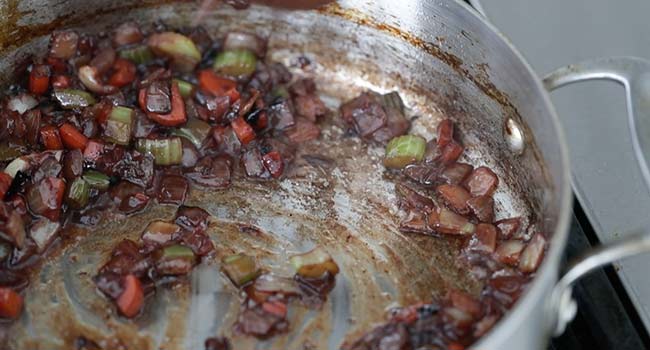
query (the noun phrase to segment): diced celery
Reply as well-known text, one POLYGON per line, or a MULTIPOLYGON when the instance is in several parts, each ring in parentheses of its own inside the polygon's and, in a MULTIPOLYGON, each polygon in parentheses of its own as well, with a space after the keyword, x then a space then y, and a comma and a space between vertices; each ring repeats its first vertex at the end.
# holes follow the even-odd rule
POLYGON ((163 258, 170 259, 175 259, 179 258, 188 259, 194 259, 195 257, 194 253, 191 248, 177 244, 177 245, 168 246, 163 249, 162 254, 163 258))
POLYGON ((218 72, 229 76, 238 77, 243 76, 243 77, 251 75, 255 71, 257 59, 253 52, 246 50, 226 50, 217 55, 213 65, 213 69, 218 72))
POLYGON ((134 111, 130 108, 119 106, 115 106, 111 111, 107 120, 103 135, 106 140, 113 143, 123 145, 128 145, 130 142, 132 133, 134 116, 134 111))
POLYGON ((323 276, 324 272, 329 272, 330 274, 335 275, 339 272, 338 266, 327 252, 321 248, 317 247, 309 252, 291 257, 290 262, 294 267, 299 275, 310 278, 317 278, 323 276))
POLYGON ((201 59, 201 53, 190 38, 181 34, 173 32, 165 32, 153 34, 148 38, 148 44, 155 54, 165 56, 170 58, 177 69, 186 72, 192 71, 201 59))
POLYGON ((207 137, 211 130, 211 126, 207 123, 201 120, 197 119, 190 119, 183 127, 170 130, 170 133, 175 136, 183 137, 190 141, 198 148, 200 148, 203 142, 207 137))
POLYGON ((155 264, 156 272, 163 275, 181 275, 189 273, 196 262, 196 258, 194 252, 188 247, 176 244, 177 245, 167 246, 157 251, 154 256, 155 258, 155 264))
POLYGON ((67 109, 71 109, 78 108, 87 107, 96 103, 95 98, 89 93, 85 91, 76 89, 64 89, 62 90, 55 90, 53 94, 55 99, 59 102, 62 108, 67 109))
POLYGON ((89 198, 89 192, 90 188, 87 182, 83 178, 79 177, 73 180, 68 189, 68 193, 66 198, 66 202, 73 208, 82 208, 86 206, 88 202, 89 198))
POLYGON ((180 93, 183 98, 187 98, 191 96, 194 89, 194 85, 186 81, 178 79, 173 79, 173 82, 176 82, 178 85, 180 93))
POLYGON ((404 135, 391 139, 387 146, 385 155, 384 164, 387 168, 394 168, 399 169, 403 168, 407 165, 414 163, 419 162, 423 159, 426 147, 426 140, 420 136, 412 135, 404 135))
POLYGON ((136 148, 139 152, 152 154, 155 160, 154 161, 156 165, 175 165, 181 163, 183 153, 182 150, 182 144, 180 138, 176 137, 160 139, 138 139, 136 143, 136 148))
POLYGON ((148 46, 144 45, 141 45, 130 48, 121 50, 119 53, 120 57, 127 59, 137 64, 146 64, 154 59, 153 53, 151 51, 148 46))
POLYGON ((239 287, 251 281, 257 277, 259 273, 259 270, 253 257, 241 254, 229 256, 223 260, 224 265, 223 268, 225 272, 235 285, 239 287))
POLYGON ((106 175, 98 171, 93 170, 89 170, 84 173, 82 177, 90 187, 100 190, 107 190, 110 185, 110 178, 106 175))

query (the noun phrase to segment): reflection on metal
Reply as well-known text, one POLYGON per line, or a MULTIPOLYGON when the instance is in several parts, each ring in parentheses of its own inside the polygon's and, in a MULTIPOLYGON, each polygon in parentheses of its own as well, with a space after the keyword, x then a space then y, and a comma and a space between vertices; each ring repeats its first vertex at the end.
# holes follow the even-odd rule
POLYGON ((504 137, 506 140, 511 151, 516 154, 523 154, 525 147, 525 143, 526 143, 523 130, 517 121, 512 118, 508 118, 505 125, 504 132, 504 137))
POLYGON ((633 136, 633 142, 634 150, 647 186, 650 190, 650 65, 650 61, 634 57, 615 57, 597 59, 567 66, 554 71, 543 80, 547 89, 552 90, 573 83, 596 79, 616 81, 625 87, 627 103, 629 128, 633 136))
POLYGON ((588 253, 585 257, 580 260, 566 273, 558 283, 553 291, 550 301, 550 317, 555 323, 554 335, 558 335, 564 332, 566 325, 576 316, 576 304, 572 297, 572 286, 576 281, 598 268, 622 259, 644 253, 650 253, 650 230, 645 230, 639 233, 627 235, 627 237, 616 242, 604 245, 588 253))

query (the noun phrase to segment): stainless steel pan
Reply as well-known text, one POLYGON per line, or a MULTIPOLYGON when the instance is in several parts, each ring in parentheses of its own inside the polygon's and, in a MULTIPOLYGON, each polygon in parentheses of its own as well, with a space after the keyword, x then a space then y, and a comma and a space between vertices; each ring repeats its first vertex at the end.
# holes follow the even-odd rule
MULTIPOLYGON (((206 26, 214 36, 234 28, 246 28, 270 38, 271 58, 290 64, 303 54, 314 62, 308 70, 295 69, 296 74, 314 76, 328 105, 334 109, 343 100, 351 98, 363 89, 400 90, 412 114, 423 116, 414 124, 415 132, 432 137, 437 122, 446 115, 454 119, 463 131, 462 140, 468 147, 466 162, 490 165, 503 180, 495 197, 500 217, 524 215, 529 231, 542 230, 552 237, 545 259, 528 291, 494 329, 474 346, 478 349, 543 349, 550 336, 572 318, 570 285, 588 270, 618 258, 650 249, 649 235, 641 235, 596 252, 576 266, 557 284, 560 259, 566 242, 571 205, 569 166, 563 135, 546 89, 586 78, 610 78, 623 82, 628 90, 631 120, 636 122, 637 151, 644 171, 648 174, 643 148, 648 144, 650 118, 634 119, 633 114, 648 116, 649 86, 643 79, 649 70, 647 62, 630 58, 600 61, 560 70, 542 83, 514 48, 490 24, 459 1, 379 1, 346 0, 313 12, 290 12, 255 6, 244 12, 222 7, 206 19, 206 26)), ((230 190, 216 192, 193 190, 188 204, 201 206, 214 215, 211 234, 219 256, 242 250, 254 252, 266 265, 282 271, 287 255, 317 244, 327 247, 343 271, 324 311, 318 314, 302 311, 291 314, 292 332, 261 343, 243 338, 234 338, 234 349, 337 349, 343 341, 353 339, 383 319, 385 309, 393 305, 410 303, 443 294, 450 286, 476 294, 483 286, 456 260, 459 242, 399 234, 391 182, 384 177, 379 162, 382 151, 351 139, 339 143, 340 129, 329 125, 320 144, 301 150, 291 178, 275 184, 257 184, 239 180, 230 190), (309 162, 312 153, 326 153, 333 162, 309 162)), ((71 230, 35 275, 28 290, 26 313, 18 323, 1 327, 8 349, 69 349, 77 336, 86 336, 109 348, 148 349, 200 349, 205 337, 229 333, 239 303, 236 293, 222 278, 215 263, 199 267, 188 285, 159 293, 136 323, 117 318, 108 302, 97 294, 90 280, 116 239, 139 236, 145 221, 173 216, 174 208, 158 206, 130 218, 110 216, 93 232, 82 229, 71 230)), ((105 30, 129 18, 145 24, 160 19, 176 25, 189 24, 195 15, 196 3, 118 0, 93 1, 73 0, 3 0, 0 22, 1 71, 4 82, 10 82, 14 66, 27 55, 44 51, 50 30, 66 27, 95 32, 105 30)))

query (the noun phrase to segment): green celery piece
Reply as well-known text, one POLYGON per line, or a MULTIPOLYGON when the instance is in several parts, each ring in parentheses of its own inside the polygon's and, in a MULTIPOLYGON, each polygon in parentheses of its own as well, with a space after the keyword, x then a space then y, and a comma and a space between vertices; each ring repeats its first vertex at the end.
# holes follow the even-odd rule
POLYGON ((426 148, 426 140, 420 136, 412 135, 404 135, 402 136, 396 137, 391 140, 386 147, 384 166, 391 168, 401 169, 410 164, 422 161, 426 148))
POLYGON ((169 133, 175 136, 183 137, 190 141, 198 148, 200 148, 204 141, 208 136, 212 127, 207 123, 201 120, 197 119, 190 119, 183 127, 172 129, 169 133))
POLYGON ((256 55, 249 50, 229 50, 223 51, 216 56, 213 66, 213 69, 218 72, 227 75, 235 77, 242 77, 249 76, 255 71, 257 60, 256 55))
POLYGON ((81 208, 85 207, 88 203, 89 197, 89 192, 90 188, 87 182, 82 178, 78 177, 71 183, 68 191, 67 200, 68 204, 75 208, 81 208))
POLYGON ((190 97, 194 89, 194 85, 186 81, 178 79, 173 79, 173 82, 177 83, 180 93, 183 98, 187 98, 190 97))
POLYGON ((98 171, 92 170, 88 170, 81 176, 88 184, 92 188, 100 190, 107 190, 110 185, 110 178, 106 175, 98 171))
POLYGON ((87 107, 96 103, 95 98, 89 93, 85 91, 76 89, 65 89, 61 90, 57 90, 53 92, 54 97, 64 109, 70 109, 87 107))
POLYGON ((157 165, 173 165, 180 164, 182 159, 182 144, 179 137, 171 137, 173 138, 157 139, 138 139, 136 142, 136 148, 139 152, 152 154, 154 157, 154 163, 157 165))
POLYGON ((148 46, 144 45, 139 45, 134 47, 121 50, 119 53, 120 57, 131 61, 137 64, 146 64, 154 59, 153 53, 151 51, 148 46))

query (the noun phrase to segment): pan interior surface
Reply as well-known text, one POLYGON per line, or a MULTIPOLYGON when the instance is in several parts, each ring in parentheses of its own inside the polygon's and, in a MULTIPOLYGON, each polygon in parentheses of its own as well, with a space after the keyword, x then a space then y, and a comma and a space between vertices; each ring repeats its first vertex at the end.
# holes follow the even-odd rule
MULTIPOLYGON (((449 116, 458 124, 466 151, 461 161, 491 167, 502 180, 494 199, 498 219, 521 215, 530 234, 555 223, 542 221, 551 186, 533 145, 520 154, 511 153, 503 136, 507 118, 520 120, 516 110, 467 79, 451 56, 435 55, 403 37, 343 14, 335 5, 319 12, 288 12, 255 6, 243 12, 224 7, 206 17, 204 25, 214 39, 233 29, 245 29, 269 38, 269 59, 287 64, 296 76, 314 77, 321 96, 331 110, 320 140, 300 148, 289 175, 280 181, 255 183, 240 178, 227 190, 192 189, 185 205, 200 206, 213 216, 209 232, 216 247, 216 259, 202 263, 192 274, 187 283, 171 289, 159 288, 142 317, 133 322, 119 317, 109 302, 97 292, 91 279, 118 241, 125 238, 137 239, 148 221, 173 218, 175 207, 152 204, 143 212, 129 217, 107 215, 100 225, 92 229, 76 228, 68 230, 65 246, 53 253, 32 278, 26 297, 26 316, 2 330, 9 349, 70 349, 78 336, 91 339, 106 348, 147 349, 201 349, 205 338, 220 335, 230 337, 234 349, 338 349, 343 342, 352 340, 385 319, 387 308, 439 298, 450 288, 458 288, 477 296, 483 284, 466 271, 471 268, 457 259, 462 243, 454 239, 402 234, 398 229, 401 214, 394 194, 393 181, 381 164, 383 149, 350 137, 334 122, 339 104, 368 89, 383 92, 399 90, 414 119, 412 132, 431 139, 440 120, 449 116), (232 328, 241 302, 240 295, 220 271, 220 258, 240 251, 257 257, 264 267, 278 274, 291 276, 288 257, 318 245, 327 249, 341 268, 336 287, 319 313, 295 305, 290 314, 291 332, 261 342, 233 334, 232 328), (312 63, 303 69, 298 63, 299 56, 307 57, 312 63)), ((174 28, 190 24, 197 6, 191 2, 108 12, 75 24, 72 28, 93 32, 111 29, 116 24, 133 18, 143 25, 160 19, 174 28)), ((6 54, 14 58, 45 50, 48 36, 42 36, 6 54)), ((442 28, 439 45, 444 46, 445 40, 471 40, 445 36, 442 28)), ((10 69, 6 60, 1 68, 10 69)))

